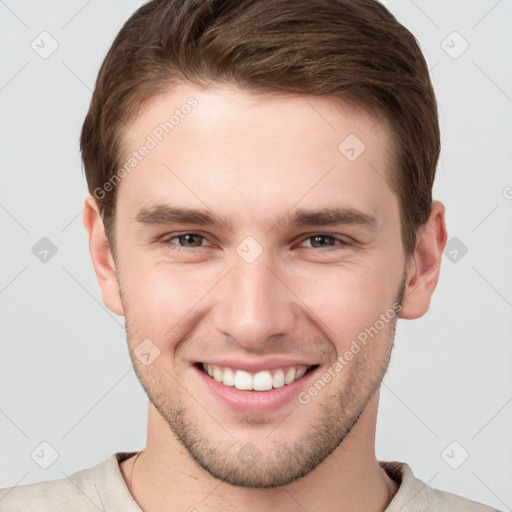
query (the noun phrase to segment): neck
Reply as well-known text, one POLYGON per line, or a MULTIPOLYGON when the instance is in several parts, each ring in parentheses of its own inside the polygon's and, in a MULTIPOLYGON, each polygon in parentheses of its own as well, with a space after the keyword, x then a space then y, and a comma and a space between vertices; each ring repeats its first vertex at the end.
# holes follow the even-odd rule
POLYGON ((173 504, 173 510, 189 510, 235 512, 246 512, 271 508, 286 512, 296 511, 298 507, 310 512, 358 511, 380 512, 385 510, 398 488, 376 460, 374 446, 378 393, 376 393, 349 434, 337 449, 308 475, 288 485, 267 489, 257 489, 232 486, 214 478, 194 461, 176 438, 169 432, 169 428, 150 402, 149 407, 147 445, 140 454, 121 463, 121 471, 131 494, 144 512, 169 512, 169 503, 173 504))

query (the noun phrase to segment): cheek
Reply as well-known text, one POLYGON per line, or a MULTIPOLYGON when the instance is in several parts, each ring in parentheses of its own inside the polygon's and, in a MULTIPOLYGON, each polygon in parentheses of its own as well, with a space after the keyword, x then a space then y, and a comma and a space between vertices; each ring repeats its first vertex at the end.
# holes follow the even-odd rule
POLYGON ((136 335, 150 338, 161 347, 172 345, 172 339, 177 339, 184 329, 190 329, 190 325, 196 312, 201 309, 201 300, 206 298, 205 294, 212 288, 215 282, 215 277, 211 270, 199 269, 198 266, 190 265, 179 266, 156 262, 152 260, 151 262, 134 262, 131 269, 126 269, 123 286, 126 291, 127 313, 127 318, 138 331, 136 335))
POLYGON ((391 273, 391 269, 382 267, 374 261, 367 265, 350 265, 335 267, 328 267, 312 269, 301 273, 300 278, 295 278, 290 287, 300 299, 305 310, 312 312, 314 317, 314 321, 325 328, 325 333, 340 349, 350 344, 364 329, 374 325, 381 315, 385 313, 392 306, 395 299, 395 293, 399 283, 399 276, 391 273))

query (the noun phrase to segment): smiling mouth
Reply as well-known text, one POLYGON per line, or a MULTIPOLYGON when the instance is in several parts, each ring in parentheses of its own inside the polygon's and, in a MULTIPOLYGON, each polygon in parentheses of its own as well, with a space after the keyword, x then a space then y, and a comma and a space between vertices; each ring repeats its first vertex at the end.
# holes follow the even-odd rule
POLYGON ((252 391, 267 391, 289 385, 302 378, 306 374, 319 366, 318 364, 309 366, 303 365, 290 366, 261 371, 253 373, 242 370, 238 370, 230 367, 203 363, 198 362, 196 366, 207 375, 216 381, 226 386, 233 387, 239 390, 252 391))

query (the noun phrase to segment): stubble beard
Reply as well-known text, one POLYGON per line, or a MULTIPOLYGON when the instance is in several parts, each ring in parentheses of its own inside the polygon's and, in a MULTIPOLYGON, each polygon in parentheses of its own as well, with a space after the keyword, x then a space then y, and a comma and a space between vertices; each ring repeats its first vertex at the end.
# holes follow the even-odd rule
MULTIPOLYGON (((194 410, 204 411, 199 405, 195 407, 201 401, 200 397, 193 398, 165 371, 159 374, 152 373, 141 366, 130 349, 130 356, 137 376, 149 399, 169 427, 172 433, 196 463, 213 477, 232 486, 262 489, 274 488, 292 483, 311 472, 339 447, 355 425, 371 399, 378 390, 387 371, 394 343, 397 317, 385 325, 379 339, 372 342, 384 345, 378 353, 384 352, 379 361, 372 361, 368 352, 375 352, 367 347, 363 348, 343 371, 350 371, 345 387, 332 395, 326 387, 314 400, 320 410, 319 414, 308 422, 308 430, 289 445, 260 450, 255 443, 240 439, 234 439, 227 434, 225 443, 211 438, 205 425, 213 421, 210 417, 202 422, 195 417, 194 410)), ((132 347, 131 340, 135 338, 129 327, 129 314, 124 300, 128 346, 132 347)), ((404 275, 394 304, 401 304, 404 295, 405 279, 404 275)), ((300 419, 302 415, 307 415, 308 406, 297 402, 295 408, 303 408, 292 416, 300 419)), ((261 434, 262 443, 267 442, 268 431, 261 434)))

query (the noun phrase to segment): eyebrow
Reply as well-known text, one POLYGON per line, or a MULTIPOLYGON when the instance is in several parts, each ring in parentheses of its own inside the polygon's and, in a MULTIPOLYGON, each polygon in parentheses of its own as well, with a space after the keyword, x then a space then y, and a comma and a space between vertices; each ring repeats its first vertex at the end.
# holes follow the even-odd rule
POLYGON ((345 225, 358 225, 376 228, 378 223, 376 218, 372 215, 364 213, 353 207, 348 207, 336 206, 334 207, 328 207, 316 210, 296 209, 293 214, 286 212, 277 223, 278 225, 301 226, 322 226, 345 225))
MULTIPOLYGON (((298 208, 293 213, 287 212, 277 218, 272 228, 276 226, 323 226, 346 225, 358 225, 373 228, 377 227, 377 219, 372 215, 360 211, 352 207, 335 206, 318 209, 306 209, 298 208)), ((215 214, 208 210, 177 207, 162 204, 147 208, 142 208, 135 217, 136 221, 142 224, 154 226, 173 224, 193 224, 205 226, 218 226, 233 231, 233 224, 226 218, 215 214)))

